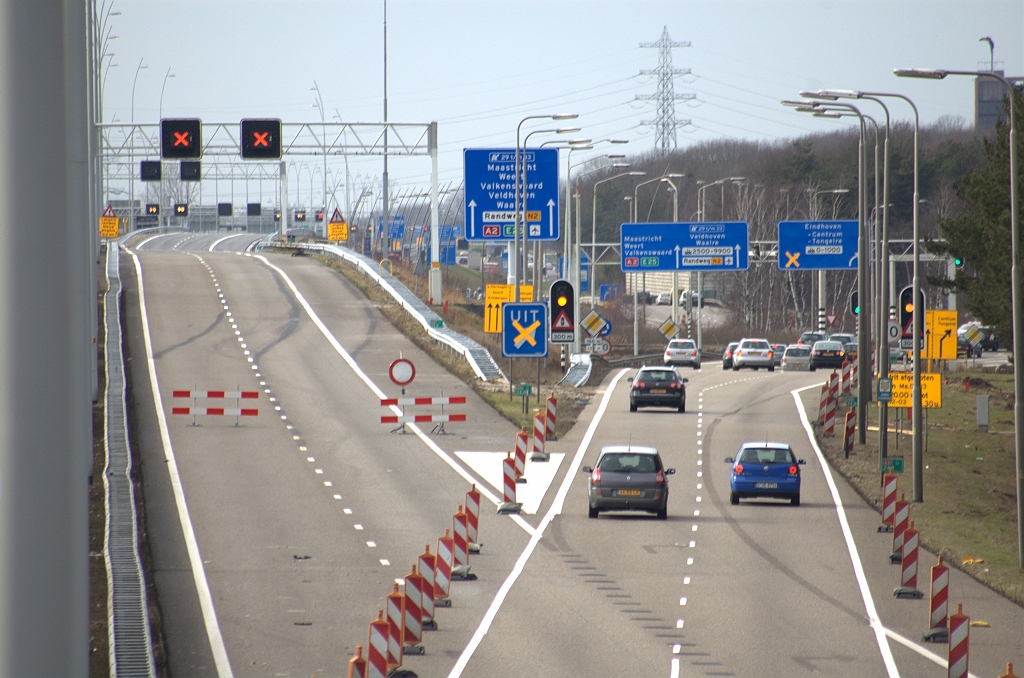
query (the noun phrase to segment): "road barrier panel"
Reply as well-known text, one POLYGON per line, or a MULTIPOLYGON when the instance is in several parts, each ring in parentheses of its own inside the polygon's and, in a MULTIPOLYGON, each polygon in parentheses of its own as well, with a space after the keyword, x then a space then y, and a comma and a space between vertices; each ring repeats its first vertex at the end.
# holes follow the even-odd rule
POLYGON ((958 603, 956 613, 949 616, 948 663, 948 678, 968 678, 969 653, 970 618, 962 612, 962 604, 958 603))
POLYGON ((497 513, 504 514, 520 513, 522 508, 522 503, 516 502, 516 468, 518 460, 509 453, 503 461, 503 502, 497 508, 497 513))
POLYGON ((428 397, 420 398, 403 398, 381 399, 381 406, 388 406, 425 405, 437 405, 466 404, 466 397, 440 397, 432 398, 428 397))
POLYGON ((822 423, 825 415, 827 403, 829 399, 829 383, 822 384, 819 405, 818 414, 816 419, 816 423, 822 423))
POLYGON ((481 495, 474 483, 466 495, 465 509, 467 514, 467 523, 468 549, 470 553, 479 553, 482 545, 479 541, 479 526, 480 504, 481 495))
POLYGON ((557 441, 555 428, 556 424, 557 399, 553 393, 552 393, 546 400, 546 417, 545 436, 546 440, 557 441))
POLYGON ((386 614, 388 626, 387 662, 389 671, 401 666, 403 658, 404 614, 404 596, 400 591, 397 581, 393 586, 393 591, 386 598, 386 614))
POLYGON ((883 475, 882 521, 883 525, 878 528, 878 532, 892 532, 895 512, 896 495, 898 486, 898 475, 890 472, 883 475))
POLYGON ((854 436, 856 428, 856 416, 855 411, 852 409, 846 412, 845 421, 844 448, 844 455, 847 459, 854 448, 854 436))
POLYGON ((545 451, 545 436, 546 418, 544 414, 539 413, 534 416, 533 446, 530 458, 532 461, 548 462, 549 456, 545 451))
POLYGON ((924 597, 923 593, 916 588, 917 584, 919 545, 919 533, 915 528, 912 520, 904 533, 901 566, 901 585, 894 590, 893 595, 898 598, 904 598, 919 599, 924 597))
POLYGON ((404 606, 403 653, 421 655, 425 652, 422 642, 422 623, 423 617, 422 608, 425 580, 417 571, 417 566, 414 562, 411 572, 405 577, 404 594, 404 606))
POLYGON ((840 388, 840 378, 839 373, 833 370, 829 379, 829 395, 832 400, 838 400, 840 388))
POLYGON ((826 409, 823 421, 823 436, 834 436, 835 432, 835 418, 838 399, 830 394, 826 405, 826 409))
POLYGON ((930 570, 929 611, 929 630, 923 634, 923 641, 928 642, 948 642, 948 597, 949 567, 944 565, 940 554, 937 564, 932 566, 930 570))
POLYGON ((399 415, 381 416, 380 423, 402 423, 400 424, 411 423, 465 422, 466 420, 466 414, 451 414, 447 415, 399 415))
MULTIPOLYGON (((433 423, 437 425, 430 432, 438 434, 445 434, 444 423, 449 422, 466 422, 466 414, 444 414, 444 405, 466 405, 466 396, 444 396, 443 391, 439 397, 414 397, 384 398, 380 400, 381 407, 402 407, 402 415, 383 415, 380 420, 382 424, 400 424, 390 432, 395 433, 406 433, 405 424, 410 423, 433 423), (441 414, 425 415, 405 415, 405 406, 441 406, 441 414)), ((404 395, 404 386, 402 390, 404 395)))
POLYGON ((246 416, 258 416, 258 408, 241 408, 240 399, 258 399, 259 391, 225 391, 221 390, 203 391, 194 390, 172 390, 172 398, 192 398, 192 407, 172 407, 172 415, 191 415, 193 418, 191 426, 197 426, 196 415, 211 416, 234 416, 236 420, 234 426, 239 427, 239 417, 246 416), (236 399, 236 408, 201 408, 196 406, 198 399, 236 399))
POLYGON ((902 561, 904 538, 904 532, 907 528, 909 517, 909 502, 906 501, 905 494, 901 492, 900 497, 894 504, 894 514, 892 552, 890 555, 890 564, 898 563, 902 561))
POLYGON ((844 360, 841 367, 841 391, 844 395, 850 393, 851 381, 851 363, 845 360, 844 360))
POLYGON ((515 471, 516 477, 515 482, 520 483, 526 483, 525 472, 525 467, 528 443, 528 435, 523 428, 516 435, 515 460, 515 471))
POLYGON ((424 582, 422 590, 422 627, 424 631, 438 629, 434 616, 435 612, 435 597, 436 593, 434 576, 436 565, 436 560, 434 555, 430 553, 429 544, 426 544, 424 553, 418 557, 418 571, 424 582))
POLYGON ((451 576, 453 561, 453 540, 448 530, 445 530, 444 535, 438 539, 435 561, 434 581, 435 591, 435 606, 440 607, 451 607, 451 601, 449 596, 451 576))
MULTIPOLYGON (((363 645, 357 645, 353 656, 348 663, 348 667, 347 678, 366 678, 367 674, 367 661, 362 656, 363 645)), ((372 632, 372 624, 371 626, 371 634, 372 632)))
POLYGON ((451 580, 476 580, 475 575, 470 575, 467 516, 460 504, 452 520, 452 552, 453 556, 451 572, 451 580))
POLYGON ((388 661, 389 627, 388 621, 384 617, 384 611, 380 610, 376 621, 371 622, 369 626, 369 635, 366 668, 366 678, 387 678, 389 672, 388 661))

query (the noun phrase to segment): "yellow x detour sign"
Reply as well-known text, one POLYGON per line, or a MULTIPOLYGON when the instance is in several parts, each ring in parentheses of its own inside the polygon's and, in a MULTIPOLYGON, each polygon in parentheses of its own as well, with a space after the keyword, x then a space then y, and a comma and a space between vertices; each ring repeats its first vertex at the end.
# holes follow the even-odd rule
POLYGON ((546 304, 530 302, 520 303, 504 302, 502 306, 502 355, 507 358, 522 357, 546 357, 548 353, 548 339, 549 329, 548 310, 546 304))
POLYGON ((800 252, 791 253, 788 251, 784 252, 787 260, 783 268, 787 269, 791 267, 796 268, 800 267, 798 260, 800 256, 800 252))

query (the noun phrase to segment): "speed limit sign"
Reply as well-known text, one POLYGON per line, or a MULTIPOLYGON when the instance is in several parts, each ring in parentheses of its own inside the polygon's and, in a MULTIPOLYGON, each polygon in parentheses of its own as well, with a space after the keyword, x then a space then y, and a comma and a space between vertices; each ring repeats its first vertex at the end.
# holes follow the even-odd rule
POLYGON ((902 330, 898 322, 890 320, 887 327, 887 334, 888 344, 891 346, 898 345, 900 342, 902 330))

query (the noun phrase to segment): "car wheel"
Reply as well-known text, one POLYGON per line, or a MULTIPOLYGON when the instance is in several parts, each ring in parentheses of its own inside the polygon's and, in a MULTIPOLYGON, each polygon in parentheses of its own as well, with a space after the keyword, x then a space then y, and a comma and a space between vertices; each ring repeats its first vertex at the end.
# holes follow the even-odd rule
POLYGON ((657 519, 662 520, 667 520, 667 502, 665 507, 657 512, 657 519))
POLYGON ((598 509, 593 507, 589 507, 589 510, 588 517, 592 519, 597 518, 598 518, 599 514, 599 510, 598 509))
POLYGON ((809 371, 813 372, 816 371, 816 367, 814 365, 810 365, 809 367, 809 371))
POLYGON ((685 399, 683 399, 678 407, 678 411, 681 413, 685 413, 686 409, 686 406, 685 399))
POLYGON ((734 505, 738 505, 739 503, 739 497, 737 493, 731 491, 730 496, 730 504, 734 505))
POLYGON ((698 370, 700 369, 700 365, 701 364, 697 363, 693 366, 693 369, 698 370))
POLYGON ((637 412, 638 407, 635 403, 631 401, 629 406, 630 412, 637 412))
POLYGON ((734 363, 732 367, 732 370, 737 372, 740 370, 740 366, 734 363))
POLYGON ((773 365, 767 368, 769 372, 774 372, 775 370, 775 366, 773 365))
POLYGON ((790 502, 792 506, 800 506, 800 496, 801 495, 797 494, 793 496, 792 495, 790 502))

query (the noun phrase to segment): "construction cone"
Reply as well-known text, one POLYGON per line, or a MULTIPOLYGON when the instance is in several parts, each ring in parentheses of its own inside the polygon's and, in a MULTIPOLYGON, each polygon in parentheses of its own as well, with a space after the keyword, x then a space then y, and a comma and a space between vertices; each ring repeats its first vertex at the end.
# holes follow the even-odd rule
POLYGON ((422 622, 423 630, 437 630, 437 625, 434 618, 435 612, 435 589, 434 576, 436 564, 435 556, 429 552, 429 544, 426 544, 424 553, 418 557, 418 571, 424 580, 422 595, 422 622))
POLYGON ((937 564, 931 567, 930 576, 929 605, 929 629, 923 636, 923 640, 927 642, 948 642, 948 596, 949 568, 944 565, 940 554, 937 564))
POLYGON ((367 672, 367 662, 362 656, 362 645, 357 645, 353 657, 349 660, 347 678, 366 678, 367 672))
POLYGON ((969 674, 969 652, 970 618, 962 612, 962 605, 958 603, 957 612, 949 616, 948 665, 948 678, 967 678, 969 674))
POLYGON ((503 461, 503 503, 498 506, 497 513, 519 513, 522 507, 521 503, 516 502, 516 489, 515 466, 516 461, 509 453, 503 461))
POLYGON ((435 605, 439 607, 451 607, 451 601, 449 597, 451 574, 453 563, 453 540, 446 529, 444 535, 438 539, 435 561, 434 581, 435 589, 435 605))
POLYGON ((424 654, 424 649, 422 645, 422 611, 423 591, 425 584, 424 578, 418 574, 416 564, 413 564, 411 572, 405 577, 404 596, 404 618, 403 641, 403 654, 424 654))
POLYGON ((387 678, 389 671, 388 663, 389 625, 383 614, 383 610, 380 610, 376 621, 371 622, 369 626, 369 633, 366 669, 366 678, 387 678))
POLYGON ((912 520, 904 532, 904 536, 901 564, 901 585, 894 590, 894 596, 900 598, 911 598, 916 599, 923 598, 924 594, 916 588, 917 584, 919 544, 919 533, 915 528, 912 520))
POLYGON ((468 543, 467 547, 470 553, 479 553, 481 546, 478 533, 480 508, 480 493, 473 484, 470 491, 467 492, 465 506, 467 517, 467 529, 468 543))

